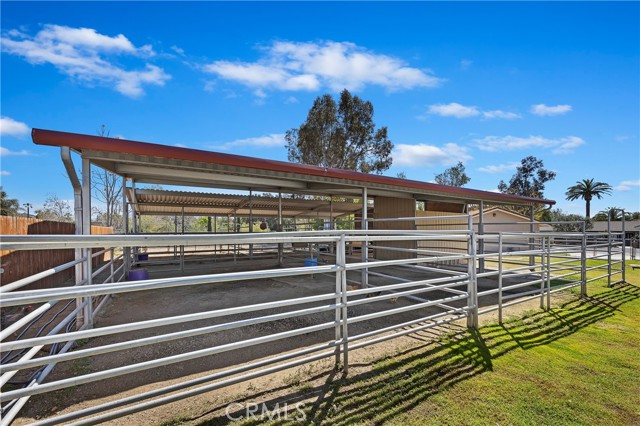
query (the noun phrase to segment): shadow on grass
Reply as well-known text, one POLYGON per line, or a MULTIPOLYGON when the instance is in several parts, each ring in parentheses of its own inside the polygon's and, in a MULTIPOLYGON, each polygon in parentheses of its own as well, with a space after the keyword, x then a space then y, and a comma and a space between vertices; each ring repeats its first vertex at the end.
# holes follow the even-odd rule
MULTIPOLYGON (((499 325, 488 325, 475 332, 456 325, 448 330, 449 334, 434 339, 433 333, 415 333, 420 340, 429 336, 432 340, 369 364, 350 364, 351 372, 347 378, 334 371, 325 371, 307 380, 308 388, 295 390, 287 386, 256 393, 234 402, 244 407, 229 414, 234 418, 243 418, 247 403, 265 404, 269 411, 286 405, 289 411, 288 421, 280 412, 280 418, 269 422, 267 418, 242 421, 242 425, 272 424, 276 425, 297 424, 292 419, 301 414, 295 410, 296 403, 303 401, 306 420, 300 424, 348 425, 362 423, 380 424, 415 407, 434 395, 464 380, 493 369, 492 361, 515 349, 527 350, 570 335, 589 325, 614 315, 621 305, 640 298, 640 286, 621 285, 586 298, 567 302, 549 312, 537 311, 499 325), (315 387, 310 384, 322 379, 323 383, 315 387)), ((218 406, 197 417, 183 420, 203 426, 226 425, 233 422, 225 416, 225 406, 218 406)))

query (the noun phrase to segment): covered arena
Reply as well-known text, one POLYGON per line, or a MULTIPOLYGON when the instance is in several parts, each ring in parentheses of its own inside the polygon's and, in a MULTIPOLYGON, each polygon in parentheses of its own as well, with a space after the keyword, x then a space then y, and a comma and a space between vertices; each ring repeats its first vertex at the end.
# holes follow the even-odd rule
POLYGON ((75 250, 76 260, 59 268, 76 268, 75 281, 53 289, 28 290, 35 276, 2 285, 2 309, 31 305, 37 308, 3 336, 2 384, 19 377, 26 385, 2 391, 1 401, 9 419, 20 418, 43 425, 76 421, 78 425, 116 419, 255 378, 320 360, 330 360, 347 375, 350 352, 454 323, 477 329, 479 315, 495 312, 501 322, 503 311, 516 304, 533 301, 548 310, 552 295, 575 287, 587 295, 590 270, 600 271, 612 285, 625 280, 622 233, 586 233, 559 233, 536 226, 533 215, 536 206, 552 206, 551 201, 355 172, 117 139, 33 129, 33 143, 58 148, 75 194, 76 236, 3 236, 2 250, 75 250), (111 171, 123 178, 125 235, 91 236, 91 165, 111 171), (485 224, 483 212, 492 205, 530 210, 518 230, 500 228, 500 223, 485 224), (141 219, 148 214, 173 217, 173 228, 161 233, 149 233, 141 219), (606 248, 602 265, 587 267, 585 251, 594 246, 606 248), (208 217, 206 231, 191 234, 184 227, 186 217, 208 217), (95 269, 90 260, 95 249, 113 252, 108 262, 95 269), (83 405, 69 398, 54 409, 48 408, 72 385, 83 405), (91 369, 78 374, 77 362, 88 360, 91 369), (71 153, 79 155, 82 172, 78 177, 71 153), (12 333, 25 327, 29 330, 16 339, 12 333), (619 253, 623 262, 611 260, 619 253))

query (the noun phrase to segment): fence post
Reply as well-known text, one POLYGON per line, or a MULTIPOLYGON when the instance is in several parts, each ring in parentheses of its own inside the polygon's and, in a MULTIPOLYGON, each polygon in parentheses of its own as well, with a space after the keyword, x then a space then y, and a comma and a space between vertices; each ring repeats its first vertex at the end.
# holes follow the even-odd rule
POLYGON ((626 211, 622 210, 622 251, 621 276, 622 283, 626 283, 626 269, 625 265, 626 257, 626 242, 625 219, 625 212, 626 211))
MULTIPOLYGON (((546 252, 547 260, 547 311, 551 310, 550 309, 550 302, 551 280, 551 238, 549 235, 547 238, 547 254, 546 252)), ((543 238, 543 244, 544 242, 544 236, 543 238)))
MULTIPOLYGON (((362 195, 362 205, 361 228, 363 230, 368 230, 368 201, 367 188, 363 186, 362 195)), ((368 242, 367 235, 364 235, 364 238, 361 242, 361 259, 363 263, 368 262, 368 242)), ((362 288, 368 288, 368 268, 361 269, 361 284, 362 288)))
POLYGON ((476 236, 473 227, 472 216, 469 214, 468 219, 469 238, 468 247, 468 269, 469 281, 467 290, 468 294, 468 300, 467 305, 470 309, 467 315, 467 327, 477 329, 478 327, 478 308, 477 287, 476 264, 476 236))
POLYGON ((340 347, 342 340, 342 330, 341 317, 342 309, 340 305, 342 300, 342 270, 340 266, 340 257, 339 259, 340 252, 338 248, 335 263, 336 267, 335 286, 335 302, 336 306, 335 311, 335 339, 336 343, 335 352, 335 366, 339 365, 340 361, 340 347))
POLYGON ((110 282, 113 283, 115 282, 114 269, 114 248, 111 248, 110 251, 110 274, 111 278, 110 282))
POLYGON ((581 297, 587 297, 587 278, 586 267, 587 245, 586 222, 582 221, 582 230, 581 253, 581 297))
POLYGON ((548 270, 548 266, 546 262, 546 254, 545 239, 546 238, 542 237, 541 244, 541 267, 540 276, 541 280, 540 287, 540 310, 545 308, 544 304, 545 292, 548 270))
MULTIPOLYGON (((478 233, 480 236, 484 236, 484 202, 480 200, 479 204, 479 208, 478 233)), ((485 243, 484 237, 478 241, 478 251, 481 255, 485 253, 484 247, 485 243)), ((479 259, 479 269, 481 273, 485 271, 485 258, 483 257, 479 259)))
POLYGON ((503 282, 503 260, 502 255, 503 249, 502 232, 500 232, 498 236, 498 298, 498 317, 499 323, 501 326, 503 321, 502 319, 503 289, 502 290, 503 282))
POLYGON ((341 322, 342 324, 341 337, 343 345, 343 373, 348 375, 348 320, 347 297, 346 257, 346 245, 345 234, 341 233, 339 242, 337 247, 336 260, 337 265, 339 268, 340 280, 341 310, 341 322))
MULTIPOLYGON (((83 299, 86 303, 84 307, 84 325, 83 323, 85 329, 91 329, 93 326, 93 311, 92 296, 89 296, 83 299)), ((84 285, 88 286, 92 285, 92 278, 93 273, 92 262, 92 250, 93 249, 89 248, 84 249, 85 258, 85 273, 86 281, 84 285)))
POLYGON ((611 250, 612 246, 611 231, 611 219, 610 214, 613 213, 615 214, 615 211, 611 211, 613 212, 609 212, 608 216, 607 231, 607 259, 608 263, 607 267, 608 273, 608 287, 611 287, 611 274, 612 270, 611 265, 611 250))

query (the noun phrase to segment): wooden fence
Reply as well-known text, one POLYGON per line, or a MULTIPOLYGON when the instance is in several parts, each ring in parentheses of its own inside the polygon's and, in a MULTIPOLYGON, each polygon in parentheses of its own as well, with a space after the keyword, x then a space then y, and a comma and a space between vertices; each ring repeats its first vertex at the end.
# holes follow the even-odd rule
MULTIPOLYGON (((0 284, 4 285, 34 274, 74 260, 74 250, 44 250, 22 251, 0 251, 0 266, 2 270, 0 277, 0 284)), ((75 234, 75 223, 59 222, 8 216, 0 216, 0 235, 40 235, 63 234, 75 234)), ((75 268, 70 268, 66 270, 42 279, 20 289, 22 290, 48 288, 59 286, 75 276, 75 268)), ((102 235, 113 234, 113 227, 91 226, 92 234, 102 235)), ((99 265, 108 259, 108 254, 97 256, 94 260, 94 267, 99 265)), ((97 252, 101 249, 93 249, 97 252)))

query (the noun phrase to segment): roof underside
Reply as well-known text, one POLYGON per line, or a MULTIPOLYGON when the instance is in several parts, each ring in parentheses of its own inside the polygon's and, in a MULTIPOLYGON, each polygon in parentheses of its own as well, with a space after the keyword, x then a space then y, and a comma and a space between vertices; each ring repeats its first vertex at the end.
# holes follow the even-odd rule
POLYGON ((37 144, 70 148, 100 167, 141 183, 229 189, 316 195, 358 196, 366 186, 369 196, 380 196, 463 203, 477 203, 481 201, 492 204, 530 205, 535 204, 556 204, 551 200, 544 200, 450 186, 335 169, 177 147, 47 130, 32 129, 32 140, 37 144))
MULTIPOLYGON (((278 197, 259 195, 238 195, 140 189, 134 190, 127 188, 127 197, 136 212, 143 215, 181 215, 184 208, 184 214, 188 216, 238 216, 247 217, 252 213, 255 218, 278 217, 279 203, 278 197), (135 201, 133 196, 135 191, 135 201)), ((321 199, 296 199, 283 197, 281 204, 283 217, 299 217, 328 219, 354 213, 361 209, 360 203, 337 201, 331 203, 327 200, 321 199)))

